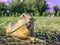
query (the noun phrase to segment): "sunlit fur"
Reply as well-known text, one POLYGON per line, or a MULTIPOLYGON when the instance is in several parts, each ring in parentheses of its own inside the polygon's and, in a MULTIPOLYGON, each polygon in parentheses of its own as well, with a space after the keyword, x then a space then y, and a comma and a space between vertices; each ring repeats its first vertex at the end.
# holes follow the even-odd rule
POLYGON ((7 34, 13 31, 17 28, 21 26, 23 27, 20 28, 16 31, 12 33, 12 36, 14 36, 22 38, 30 37, 34 37, 34 20, 30 14, 24 13, 19 17, 18 21, 17 21, 13 23, 9 23, 6 29, 6 34, 9 35, 7 34), (22 26, 22 25, 23 25, 24 26, 22 26))

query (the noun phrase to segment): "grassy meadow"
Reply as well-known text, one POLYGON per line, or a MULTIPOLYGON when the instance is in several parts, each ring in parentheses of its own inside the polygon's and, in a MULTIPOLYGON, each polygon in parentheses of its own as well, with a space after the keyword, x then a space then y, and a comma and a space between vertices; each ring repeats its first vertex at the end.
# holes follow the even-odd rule
MULTIPOLYGON (((53 34, 54 30, 55 32, 59 32, 60 34, 60 17, 34 17, 35 25, 34 26, 34 30, 35 32, 39 32, 41 34, 46 33, 46 31, 49 38, 50 40, 50 36, 48 35, 50 32, 51 30, 53 34), (49 32, 48 33, 48 31, 49 31, 49 32)), ((5 28, 8 24, 9 23, 13 22, 19 19, 17 18, 19 17, 0 17, 0 36, 4 36, 5 34, 5 28)), ((40 35, 40 37, 41 37, 41 36, 40 35)))
MULTIPOLYGON (((34 29, 36 31, 43 31, 47 30, 54 31, 60 31, 60 17, 34 17, 35 24, 34 29)), ((6 25, 9 25, 7 24, 15 21, 18 20, 18 17, 0 17, 0 25, 4 27, 6 27, 6 25)))
MULTIPOLYGON (((60 17, 34 17, 35 24, 34 29, 36 31, 46 30, 55 31, 60 31, 60 17)), ((0 17, 0 25, 7 26, 5 25, 9 25, 7 24, 15 21, 18 20, 18 17, 0 17)))

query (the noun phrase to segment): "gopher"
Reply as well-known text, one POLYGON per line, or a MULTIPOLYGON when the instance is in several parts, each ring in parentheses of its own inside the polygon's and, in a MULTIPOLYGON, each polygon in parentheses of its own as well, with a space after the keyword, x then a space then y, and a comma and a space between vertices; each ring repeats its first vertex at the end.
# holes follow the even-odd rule
POLYGON ((6 27, 6 35, 8 35, 10 32, 13 32, 13 33, 11 34, 12 36, 20 37, 20 38, 26 38, 26 37, 34 37, 34 20, 33 17, 31 16, 31 14, 28 14, 28 13, 23 13, 21 16, 20 15, 18 21, 12 23, 9 23, 8 26, 6 27), (16 28, 17 30, 15 32, 13 32, 16 28), (17 29, 18 27, 19 29, 17 29), (19 27, 20 27, 20 28, 19 27))

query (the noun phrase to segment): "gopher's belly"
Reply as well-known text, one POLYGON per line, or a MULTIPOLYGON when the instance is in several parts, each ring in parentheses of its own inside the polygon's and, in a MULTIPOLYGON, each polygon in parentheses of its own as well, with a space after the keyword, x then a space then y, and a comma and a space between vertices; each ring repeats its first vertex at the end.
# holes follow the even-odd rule
POLYGON ((29 31, 26 27, 27 26, 24 26, 18 29, 18 30, 11 34, 14 36, 23 38, 29 36, 30 32, 29 31))

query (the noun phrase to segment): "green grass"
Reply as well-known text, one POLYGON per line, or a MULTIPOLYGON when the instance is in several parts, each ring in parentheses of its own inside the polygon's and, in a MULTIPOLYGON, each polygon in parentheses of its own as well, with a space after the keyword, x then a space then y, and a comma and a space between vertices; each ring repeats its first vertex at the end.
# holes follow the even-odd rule
MULTIPOLYGON (((49 41, 50 39, 50 35, 48 31, 54 31, 52 32, 56 31, 60 33, 60 17, 52 17, 54 18, 50 17, 34 17, 35 25, 34 26, 34 30, 41 33, 42 35, 42 33, 46 33, 48 35, 49 41)), ((5 34, 5 27, 10 23, 18 20, 18 17, 0 17, 0 37, 4 36, 5 34)), ((40 37, 41 37, 41 36, 40 35, 40 37)), ((38 38, 39 38, 39 37, 38 36, 38 38)))
MULTIPOLYGON (((56 31, 60 31, 60 17, 53 17, 55 18, 49 17, 34 17, 35 23, 35 31, 47 30, 51 30, 51 31, 55 30, 56 31)), ((15 21, 18 20, 18 17, 0 17, 0 24, 3 24, 4 26, 9 25, 7 24, 15 21)))
POLYGON ((53 17, 55 18, 49 17, 35 17, 35 30, 39 30, 40 29, 41 30, 45 30, 56 31, 60 31, 60 17, 53 17), (37 28, 38 28, 39 29, 37 29, 37 28))

